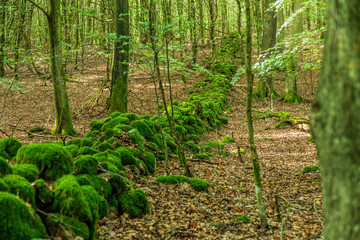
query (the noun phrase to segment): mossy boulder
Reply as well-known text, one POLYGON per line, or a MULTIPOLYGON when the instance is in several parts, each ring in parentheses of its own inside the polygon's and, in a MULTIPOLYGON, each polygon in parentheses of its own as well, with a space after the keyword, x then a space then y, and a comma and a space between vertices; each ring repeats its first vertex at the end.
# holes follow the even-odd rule
POLYGON ((144 137, 140 134, 139 130, 135 128, 136 129, 133 129, 129 131, 128 130, 128 134, 130 138, 134 143, 139 145, 139 147, 144 147, 146 141, 144 137))
POLYGON ((126 192, 130 190, 131 185, 130 181, 129 181, 124 178, 114 174, 111 174, 108 180, 111 185, 112 189, 112 195, 117 195, 126 192))
POLYGON ((111 162, 105 161, 100 163, 99 164, 100 169, 104 172, 108 172, 118 174, 120 170, 113 164, 111 162))
POLYGON ((78 152, 78 155, 93 155, 97 153, 98 153, 100 152, 95 149, 91 147, 81 147, 78 152))
POLYGON ((156 169, 156 158, 154 154, 150 152, 145 152, 145 158, 144 156, 143 161, 145 164, 149 173, 154 173, 156 169))
POLYGON ((235 142, 235 138, 228 136, 224 136, 221 141, 224 143, 234 143, 235 142))
POLYGON ((34 238, 47 238, 46 230, 39 216, 35 212, 34 210, 30 209, 26 206, 25 202, 18 198, 14 195, 10 193, 4 192, 0 192, 0 239, 13 240, 30 240, 34 238))
POLYGON ((88 137, 83 137, 85 138, 82 138, 80 145, 82 147, 91 147, 93 145, 94 141, 95 140, 93 140, 88 137))
POLYGON ((10 158, 10 159, 16 156, 18 150, 22 145, 18 139, 11 137, 7 137, 9 138, 4 138, 0 140, 0 144, 10 158))
POLYGON ((133 127, 129 125, 123 124, 121 124, 117 126, 113 129, 117 129, 120 130, 124 132, 127 132, 133 129, 133 127))
POLYGON ((139 117, 134 113, 123 113, 122 116, 128 118, 130 122, 131 121, 132 121, 140 119, 140 117, 139 117))
POLYGON ((27 164, 25 163, 33 164, 37 166, 39 170, 39 177, 48 180, 55 180, 73 171, 73 165, 72 156, 70 152, 62 146, 56 144, 47 143, 43 144, 34 144, 23 146, 20 148, 16 157, 17 164, 27 164))
POLYGON ((209 154, 205 153, 201 153, 199 154, 195 154, 192 156, 196 159, 202 160, 206 160, 210 159, 210 158, 209 154))
POLYGON ((94 138, 95 138, 99 136, 101 133, 99 130, 92 130, 94 131, 90 131, 86 133, 84 137, 87 138, 91 138, 89 139, 94 138))
POLYGON ((98 168, 98 160, 94 157, 87 155, 83 156, 82 156, 75 161, 74 164, 75 173, 78 174, 90 174, 94 175, 97 174, 98 168))
POLYGON ((209 142, 205 145, 212 147, 212 148, 216 148, 220 150, 223 149, 224 149, 224 144, 222 142, 218 141, 213 141, 209 142))
POLYGON ((121 156, 121 160, 123 165, 137 165, 137 161, 136 159, 129 149, 125 147, 121 147, 116 150, 121 156))
POLYGON ((220 120, 221 124, 228 124, 228 118, 226 117, 219 117, 219 122, 220 120))
POLYGON ((196 154, 200 152, 200 148, 193 142, 192 141, 188 141, 184 144, 184 148, 192 153, 195 153, 196 154))
POLYGON ((79 185, 83 186, 88 185, 93 187, 99 194, 105 198, 107 198, 111 195, 112 189, 112 187, 110 183, 103 178, 95 175, 85 174, 84 174, 76 177, 77 181, 78 181, 79 185))
POLYGON ((101 152, 106 151, 108 149, 113 150, 114 148, 112 144, 107 142, 103 142, 105 143, 101 143, 97 145, 95 149, 101 152))
POLYGON ((18 175, 9 174, 2 178, 5 184, 7 184, 9 189, 9 192, 15 195, 20 197, 23 200, 28 203, 35 209, 36 209, 35 195, 35 191, 30 182, 23 177, 18 175))
POLYGON ((135 218, 135 217, 139 217, 144 215, 148 212, 149 208, 149 205, 147 197, 143 190, 139 189, 135 189, 128 192, 121 194, 118 199, 119 205, 118 210, 119 208, 119 214, 128 213, 130 217, 135 218))
POLYGON ((55 213, 51 213, 46 216, 45 222, 47 229, 50 234, 50 237, 54 238, 65 239, 89 239, 90 235, 88 226, 84 223, 72 218, 62 215, 55 213))
POLYGON ((12 166, 12 168, 13 174, 18 175, 19 175, 25 178, 30 182, 34 182, 36 179, 39 173, 39 170, 37 166, 32 164, 19 164, 12 166))
POLYGON ((8 174, 11 174, 12 173, 12 169, 8 163, 4 158, 0 156, 0 178, 8 174))
POLYGON ((76 219, 82 222, 88 223, 88 224, 92 222, 93 218, 90 209, 89 204, 82 191, 82 190, 75 177, 71 175, 65 175, 54 183, 55 190, 54 197, 54 202, 52 207, 54 212, 57 212, 76 219))
POLYGON ((151 139, 153 137, 153 133, 150 127, 145 123, 141 120, 135 120, 137 121, 133 121, 131 125, 138 130, 143 137, 147 139, 151 139))
POLYGON ((36 198, 35 198, 37 206, 42 209, 49 207, 52 203, 54 199, 54 195, 50 190, 43 179, 39 179, 35 181, 33 185, 35 190, 35 194, 36 198))
POLYGON ((8 192, 9 191, 9 187, 0 177, 0 192, 8 192))
POLYGON ((320 169, 320 167, 316 165, 310 165, 312 166, 307 166, 303 168, 301 172, 304 173, 306 173, 314 171, 319 171, 320 169))
POLYGON ((210 186, 211 185, 207 182, 201 179, 191 178, 189 178, 189 182, 191 186, 194 190, 199 191, 197 192, 206 191, 210 186))
POLYGON ((97 120, 92 120, 89 125, 91 131, 100 130, 103 125, 103 123, 97 120))
POLYGON ((125 117, 119 116, 117 117, 116 117, 107 122, 101 127, 101 131, 103 132, 107 129, 109 128, 113 128, 118 125, 121 124, 127 124, 129 123, 129 119, 125 117))
POLYGON ((75 145, 79 148, 81 144, 81 140, 83 139, 77 138, 73 138, 75 139, 71 139, 69 142, 68 141, 66 145, 68 146, 71 145, 75 145))
POLYGON ((174 184, 176 185, 181 183, 188 182, 189 179, 185 176, 181 175, 169 175, 167 176, 160 176, 155 179, 155 181, 160 183, 167 184, 174 184))
POLYGON ((78 155, 78 146, 77 146, 73 144, 69 145, 65 146, 65 147, 71 154, 73 158, 77 157, 78 155))

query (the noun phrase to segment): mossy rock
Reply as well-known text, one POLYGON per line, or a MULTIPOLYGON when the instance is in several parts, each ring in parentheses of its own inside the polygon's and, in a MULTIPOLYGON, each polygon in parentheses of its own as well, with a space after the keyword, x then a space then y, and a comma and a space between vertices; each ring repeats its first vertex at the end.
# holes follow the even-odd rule
POLYGON ((206 191, 210 186, 211 185, 207 182, 201 179, 191 178, 189 178, 189 182, 191 186, 194 190, 199 191, 197 192, 206 191))
POLYGON ((8 160, 12 159, 10 157, 5 150, 5 147, 1 145, 0 146, 0 157, 6 159, 10 159, 8 160))
POLYGON ((73 138, 75 139, 71 139, 69 142, 68 141, 66 145, 75 145, 79 148, 80 148, 81 142, 82 139, 78 138, 73 138))
POLYGON ((95 149, 91 147, 81 147, 78 152, 79 157, 81 155, 93 155, 97 153, 98 153, 100 152, 95 149))
POLYGON ((46 183, 43 179, 39 179, 34 182, 33 186, 35 190, 35 196, 36 204, 40 209, 44 209, 51 206, 52 203, 54 199, 54 195, 49 189, 46 184, 46 183))
POLYGON ((83 186, 86 185, 92 186, 99 194, 105 198, 107 198, 111 195, 112 189, 112 187, 110 183, 103 178, 95 175, 84 174, 76 177, 77 181, 78 181, 79 185, 83 186))
POLYGON ((209 142, 205 145, 211 146, 209 147, 220 149, 218 150, 223 149, 224 149, 224 144, 222 142, 218 141, 212 141, 210 142, 209 142))
POLYGON ((85 138, 82 138, 80 145, 80 147, 91 147, 93 144, 94 142, 95 141, 87 137, 83 137, 85 138))
POLYGON ((71 154, 73 158, 77 157, 78 155, 78 146, 77 146, 73 144, 71 145, 65 146, 65 147, 71 154))
POLYGON ((0 177, 0 192, 8 192, 9 191, 9 187, 0 177))
POLYGON ((201 153, 199 154, 195 154, 192 156, 196 159, 205 160, 209 160, 210 158, 211 157, 207 154, 205 153, 201 153))
POLYGON ((32 128, 27 132, 32 133, 38 133, 47 132, 48 130, 48 129, 44 127, 37 126, 32 128))
POLYGON ((152 115, 146 114, 144 115, 142 115, 139 117, 140 119, 149 120, 151 119, 152 115))
POLYGON ((30 182, 23 177, 18 175, 9 174, 2 178, 5 183, 6 184, 7 184, 9 188, 9 192, 15 195, 20 197, 23 200, 28 203, 35 209, 36 209, 35 195, 35 191, 30 182))
POLYGON ((99 161, 97 162, 101 162, 109 160, 108 159, 108 152, 106 151, 102 152, 100 152, 93 155, 91 155, 99 161))
POLYGON ((150 141, 146 143, 148 144, 146 145, 150 146, 150 149, 153 150, 158 151, 159 149, 158 145, 155 143, 150 141))
POLYGON ((71 175, 65 175, 54 183, 55 190, 54 197, 54 202, 52 207, 54 212, 57 212, 76 219, 82 222, 90 223, 93 221, 92 216, 90 209, 89 204, 82 191, 82 190, 75 177, 71 175))
POLYGON ((167 184, 172 184, 176 185, 184 182, 188 182, 189 180, 190 179, 185 176, 181 175, 170 175, 166 176, 160 176, 155 179, 155 181, 160 183, 167 184))
POLYGON ((100 136, 101 132, 98 130, 92 130, 94 131, 90 131, 86 133, 84 137, 87 138, 91 138, 89 139, 94 138, 95 138, 99 136, 100 136))
POLYGON ((191 126, 189 125, 185 125, 184 128, 185 128, 187 133, 192 134, 196 134, 196 130, 191 126))
POLYGON ((125 147, 121 147, 116 150, 121 156, 121 160, 123 165, 137 165, 137 161, 133 154, 132 154, 130 149, 125 147))
POLYGON ((0 192, 0 239, 13 240, 30 240, 34 238, 47 238, 47 233, 45 228, 39 216, 35 212, 34 210, 30 209, 26 206, 25 202, 18 198, 14 195, 10 193, 4 192, 0 192))
POLYGON ((89 239, 90 235, 88 226, 84 223, 72 218, 62 215, 55 213, 51 213, 46 216, 45 222, 47 229, 50 234, 50 237, 54 238, 65 239, 89 239))
POLYGON ((103 125, 103 123, 97 120, 92 120, 89 125, 91 131, 100 130, 101 130, 101 129, 103 125))
POLYGON ((230 156, 231 155, 230 152, 226 151, 219 151, 218 154, 221 155, 226 156, 230 156))
POLYGON ((151 139, 153 137, 153 133, 150 127, 145 123, 141 120, 135 120, 137 121, 133 121, 131 125, 138 130, 143 137, 147 139, 151 139))
POLYGON ((123 113, 122 116, 128 118, 130 122, 131 121, 132 121, 140 119, 140 117, 139 117, 134 113, 123 113))
POLYGON ((93 175, 97 174, 98 170, 98 160, 94 157, 87 155, 83 156, 82 156, 75 161, 74 164, 75 173, 78 174, 91 174, 93 175))
POLYGON ((135 218, 135 217, 139 217, 145 215, 149 210, 149 205, 147 197, 143 190, 139 189, 135 189, 128 192, 121 194, 118 199, 119 205, 118 210, 119 208, 119 215, 123 214, 124 213, 128 213, 130 217, 135 218))
POLYGON ((114 129, 110 128, 108 128, 108 130, 107 128, 103 134, 102 139, 100 142, 102 142, 109 139, 114 136, 118 133, 122 132, 122 131, 115 128, 114 129))
POLYGON ((150 152, 147 152, 146 150, 145 154, 145 158, 144 156, 143 161, 145 164, 149 173, 155 173, 156 169, 156 158, 154 154, 150 152))
POLYGON ((319 171, 320 169, 320 167, 316 165, 310 165, 312 166, 307 166, 303 168, 301 172, 304 173, 312 172, 315 171, 319 171))
POLYGON ((123 124, 121 124, 117 126, 113 129, 118 129, 124 132, 127 132, 133 129, 133 127, 129 125, 123 124))
POLYGON ((207 145, 204 145, 200 147, 201 152, 212 152, 212 147, 207 145))
POLYGON ((221 141, 224 143, 234 143, 235 142, 235 138, 228 136, 224 136, 221 141))
POLYGON ((18 152, 16 159, 18 164, 27 164, 25 163, 33 164, 37 166, 39 170, 39 177, 48 180, 55 180, 61 177, 66 174, 73 172, 73 165, 72 156, 70 152, 65 148, 56 144, 47 143, 43 144, 33 144, 21 147, 18 152))
POLYGON ((19 175, 25 178, 30 182, 34 182, 36 180, 38 173, 39 175, 39 170, 37 166, 32 164, 19 164, 12 166, 12 168, 13 174, 18 175, 19 175))
POLYGON ((113 145, 107 142, 103 142, 105 143, 99 143, 101 144, 97 145, 95 149, 101 152, 103 152, 107 150, 108 149, 112 150, 114 149, 113 145))
POLYGON ((200 152, 200 149, 194 142, 188 141, 184 144, 184 148, 191 152, 191 153, 195 153, 196 154, 200 152))
POLYGON ((134 128, 136 129, 133 129, 129 131, 128 130, 128 134, 130 138, 134 143, 139 145, 140 147, 144 147, 146 141, 144 137, 142 136, 138 130, 138 129, 134 128))
POLYGON ((4 138, 0 140, 0 144, 10 158, 11 160, 15 155, 16 157, 17 152, 22 145, 18 139, 11 137, 7 137, 9 138, 4 138))
POLYGON ((101 168, 103 172, 104 170, 108 172, 118 174, 120 170, 112 163, 108 161, 104 161, 104 162, 99 163, 100 170, 101 168))
POLYGON ((123 114, 120 112, 114 112, 110 114, 110 118, 115 118, 120 116, 123 114))
POLYGON ((127 180, 117 175, 113 174, 111 174, 108 180, 112 188, 112 195, 117 195, 128 191, 131 189, 131 185, 130 181, 127 180))
POLYGON ((0 178, 8 174, 12 174, 12 169, 8 163, 4 158, 0 156, 0 178))
POLYGON ((236 221, 246 222, 244 223, 250 223, 251 222, 250 218, 246 215, 243 215, 238 217, 237 216, 236 221))
POLYGON ((118 157, 118 155, 110 154, 108 154, 108 158, 107 162, 109 162, 113 164, 120 170, 124 170, 124 167, 123 167, 121 158, 118 157))
POLYGON ((119 116, 117 117, 116 117, 107 122, 101 127, 101 131, 103 132, 107 129, 109 128, 113 128, 118 125, 121 124, 127 124, 129 123, 129 119, 125 117, 119 116))

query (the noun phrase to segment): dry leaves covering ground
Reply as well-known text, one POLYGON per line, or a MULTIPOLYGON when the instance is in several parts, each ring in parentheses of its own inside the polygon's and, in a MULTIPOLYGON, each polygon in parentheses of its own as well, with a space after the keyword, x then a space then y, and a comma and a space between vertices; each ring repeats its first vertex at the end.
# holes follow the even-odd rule
MULTIPOLYGON (((307 139, 310 135, 308 130, 294 127, 275 129, 276 121, 270 118, 254 121, 255 139, 260 157, 263 182, 263 192, 267 215, 270 228, 266 230, 260 230, 250 158, 249 154, 243 155, 243 164, 234 150, 239 146, 249 151, 245 118, 245 96, 244 87, 247 82, 243 79, 238 82, 229 96, 229 103, 235 111, 228 115, 230 121, 218 133, 212 132, 202 135, 202 143, 219 140, 226 135, 235 137, 236 143, 225 144, 226 150, 232 154, 228 157, 217 155, 209 163, 199 162, 188 162, 196 178, 204 179, 213 185, 207 192, 196 193, 187 183, 177 186, 160 184, 153 181, 157 176, 165 174, 164 162, 158 162, 158 170, 155 174, 136 181, 137 185, 146 192, 150 203, 150 213, 141 218, 131 219, 126 215, 118 217, 114 212, 101 221, 98 230, 100 239, 282 239, 319 239, 322 234, 322 201, 320 172, 314 172, 303 174, 299 171, 305 166, 318 164, 315 145, 307 139), (276 205, 279 206, 283 221, 277 223, 275 213, 276 205), (248 223, 237 221, 236 218, 245 214, 251 219, 248 223)), ((51 129, 54 123, 53 114, 52 87, 50 82, 45 86, 43 80, 25 71, 22 75, 22 82, 30 91, 10 92, 6 100, 3 119, 0 124, 0 138, 8 135, 15 136, 25 143, 53 141, 60 139, 47 135, 36 136, 30 139, 25 131, 35 126, 42 126, 51 129)), ((76 129, 81 136, 88 130, 88 124, 91 120, 106 117, 105 101, 109 93, 108 88, 104 89, 97 103, 88 101, 97 94, 102 85, 105 67, 96 65, 96 58, 82 73, 74 72, 73 76, 74 82, 68 82, 69 99, 76 129)), ((150 76, 141 72, 133 72, 130 77, 129 111, 140 114, 154 113, 155 100, 154 89, 150 76)), ((274 101, 274 112, 286 111, 302 117, 309 117, 312 103, 287 104, 274 101)), ((186 84, 174 81, 173 86, 174 98, 180 101, 187 99, 187 91, 203 77, 194 75, 188 79, 186 84)), ((308 74, 302 73, 299 78, 299 93, 311 100, 308 74)), ((270 106, 270 101, 254 100, 254 110, 267 111, 270 106)), ((182 170, 175 159, 171 159, 170 170, 171 174, 181 174, 182 170)), ((276 81, 276 87, 281 93, 283 82, 276 81)), ((5 99, 7 92, 1 89, 1 101, 5 99)), ((180 78, 174 74, 175 80, 180 78)))

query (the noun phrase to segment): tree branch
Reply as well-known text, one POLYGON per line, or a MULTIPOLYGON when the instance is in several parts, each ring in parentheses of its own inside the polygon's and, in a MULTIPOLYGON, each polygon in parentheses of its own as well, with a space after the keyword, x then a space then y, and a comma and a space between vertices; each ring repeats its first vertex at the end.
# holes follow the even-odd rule
POLYGON ((37 3, 35 1, 31 0, 26 0, 29 1, 31 3, 45 14, 47 18, 50 18, 50 16, 48 12, 42 7, 37 3))

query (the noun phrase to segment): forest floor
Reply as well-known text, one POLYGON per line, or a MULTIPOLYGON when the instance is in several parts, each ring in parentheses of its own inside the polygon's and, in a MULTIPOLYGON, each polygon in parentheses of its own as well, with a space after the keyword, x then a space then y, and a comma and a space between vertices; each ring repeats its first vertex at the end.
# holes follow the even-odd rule
MULTIPOLYGON (((165 175, 164 162, 158 162, 158 171, 154 174, 139 180, 135 183, 146 192, 150 203, 150 212, 141 218, 132 219, 126 214, 119 217, 113 212, 101 220, 98 227, 99 239, 276 239, 319 239, 322 234, 322 209, 321 176, 319 171, 304 174, 300 171, 306 166, 319 164, 315 144, 307 139, 310 135, 309 129, 298 127, 275 128, 276 120, 272 118, 254 120, 255 140, 260 158, 261 171, 263 179, 263 194, 269 228, 265 230, 260 228, 248 143, 248 137, 245 112, 246 79, 242 78, 235 85, 228 98, 230 104, 234 111, 230 114, 223 113, 229 118, 229 123, 223 126, 219 132, 210 132, 202 135, 201 142, 220 141, 223 136, 234 136, 237 142, 225 144, 225 150, 230 152, 232 156, 215 155, 210 163, 189 161, 189 165, 196 178, 204 179, 212 185, 207 192, 196 193, 187 183, 176 186, 160 184, 154 181, 157 176, 165 175), (239 146, 247 151, 241 162, 235 150, 239 146), (282 217, 281 223, 276 221, 276 206, 279 206, 282 217), (250 218, 250 222, 237 221, 236 218, 245 215, 250 218)), ((3 115, 0 125, 0 138, 11 136, 17 137, 22 143, 57 141, 61 140, 51 135, 40 135, 29 138, 27 132, 31 127, 40 126, 50 129, 54 125, 52 87, 50 81, 46 83, 26 70, 21 76, 21 84, 16 84, 18 90, 10 91, 0 89, 2 103, 0 111, 3 115)), ((104 88, 98 101, 88 101, 98 94, 103 84, 105 66, 96 64, 96 59, 82 72, 72 73, 73 81, 67 83, 74 124, 80 137, 87 133, 89 121, 107 117, 106 100, 109 94, 109 88, 104 88)), ((154 95, 154 87, 150 76, 140 71, 133 71, 130 75, 129 112, 140 114, 154 114, 156 102, 154 95)), ((310 118, 311 100, 309 74, 302 72, 298 80, 298 90, 309 102, 290 104, 274 101, 273 106, 274 112, 288 112, 300 117, 310 118)), ((174 99, 182 101, 188 97, 187 91, 205 76, 194 74, 188 78, 186 84, 176 80, 172 83, 174 99)), ((271 105, 269 100, 253 100, 254 115, 257 111, 268 112, 271 105)), ((169 171, 174 175, 183 173, 176 159, 170 159, 169 171)), ((276 88, 281 94, 283 84, 277 77, 275 84, 276 88)), ((174 79, 181 79, 174 73, 174 79)))

